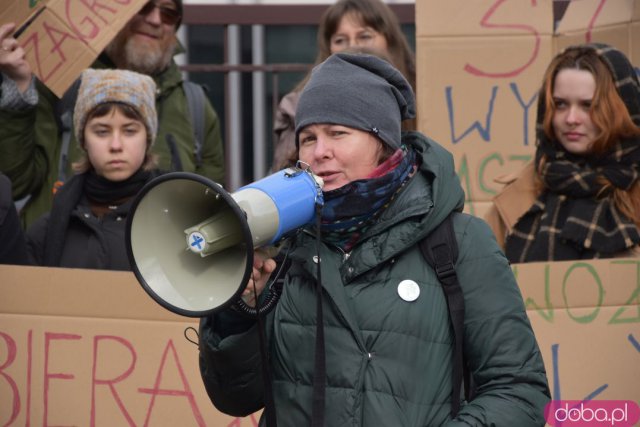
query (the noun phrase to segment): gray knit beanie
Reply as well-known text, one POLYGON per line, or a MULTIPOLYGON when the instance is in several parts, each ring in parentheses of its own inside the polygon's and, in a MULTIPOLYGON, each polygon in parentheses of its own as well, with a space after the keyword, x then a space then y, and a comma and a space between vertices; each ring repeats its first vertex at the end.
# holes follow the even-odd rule
POLYGON ((75 136, 80 145, 84 147, 84 128, 86 124, 88 115, 96 106, 109 102, 116 102, 129 105, 141 115, 146 128, 149 148, 155 142, 158 125, 157 113, 155 106, 155 99, 156 85, 151 77, 131 71, 118 69, 87 69, 82 72, 80 86, 78 90, 78 95, 74 110, 73 123, 75 136))
POLYGON ((366 54, 337 53, 331 56, 313 69, 310 79, 301 92, 295 118, 296 145, 301 130, 311 124, 328 123, 342 125, 374 133, 386 144, 393 148, 399 148, 401 139, 401 121, 415 117, 415 96, 410 85, 400 72, 388 62, 374 55, 366 54))

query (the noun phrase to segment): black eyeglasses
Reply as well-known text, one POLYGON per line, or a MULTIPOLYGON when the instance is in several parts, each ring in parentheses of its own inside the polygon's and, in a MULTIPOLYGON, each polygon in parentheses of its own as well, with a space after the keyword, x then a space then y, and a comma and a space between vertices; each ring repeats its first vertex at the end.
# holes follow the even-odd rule
POLYGON ((163 24, 170 25, 176 25, 181 18, 181 15, 179 11, 175 9, 169 7, 157 5, 152 1, 148 1, 150 2, 146 3, 138 13, 138 14, 143 15, 147 15, 152 12, 154 8, 158 8, 160 12, 160 17, 163 24))

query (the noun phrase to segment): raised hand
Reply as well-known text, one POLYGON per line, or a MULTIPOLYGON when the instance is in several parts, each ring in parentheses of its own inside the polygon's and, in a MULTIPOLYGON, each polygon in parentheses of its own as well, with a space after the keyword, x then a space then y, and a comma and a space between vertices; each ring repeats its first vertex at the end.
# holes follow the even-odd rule
POLYGON ((247 305, 251 307, 256 307, 256 298, 262 293, 269 278, 275 269, 276 267, 276 263, 272 258, 268 258, 266 254, 259 250, 255 250, 254 256, 252 276, 242 294, 242 298, 247 305), (255 293, 254 290, 254 280, 255 282, 255 293))
POLYGON ((19 45, 18 40, 13 37, 13 33, 16 27, 14 23, 7 23, 0 26, 0 71, 15 82, 21 92, 27 91, 32 77, 32 70, 30 65, 26 59, 26 51, 19 45))

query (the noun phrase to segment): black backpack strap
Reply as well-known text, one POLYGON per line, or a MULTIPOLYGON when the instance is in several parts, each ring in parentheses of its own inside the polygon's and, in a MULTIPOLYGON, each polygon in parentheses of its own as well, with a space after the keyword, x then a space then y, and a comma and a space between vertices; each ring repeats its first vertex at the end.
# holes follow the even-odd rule
POLYGON ((81 79, 77 78, 58 102, 56 106, 56 114, 61 135, 61 145, 58 163, 58 176, 56 186, 62 185, 66 179, 66 171, 68 164, 68 152, 73 130, 73 113, 79 90, 81 79))
POLYGON ((178 149, 177 142, 174 136, 170 133, 166 133, 165 138, 170 153, 171 159, 171 172, 179 171, 183 171, 182 161, 180 157, 178 149))
POLYGON ((200 85, 189 81, 183 81, 183 86, 187 100, 187 103, 191 118, 194 134, 194 154, 196 167, 200 167, 202 164, 202 152, 205 135, 205 125, 204 114, 206 95, 204 88, 200 85))
POLYGON ((447 216, 445 220, 434 229, 419 245, 425 259, 434 270, 443 287, 447 302, 450 320, 454 334, 453 371, 451 416, 455 418, 460 408, 460 388, 462 384, 464 370, 465 395, 470 399, 470 376, 465 362, 463 345, 464 337, 464 300, 462 290, 458 281, 455 266, 458 256, 458 248, 453 226, 452 218, 455 212, 447 216))

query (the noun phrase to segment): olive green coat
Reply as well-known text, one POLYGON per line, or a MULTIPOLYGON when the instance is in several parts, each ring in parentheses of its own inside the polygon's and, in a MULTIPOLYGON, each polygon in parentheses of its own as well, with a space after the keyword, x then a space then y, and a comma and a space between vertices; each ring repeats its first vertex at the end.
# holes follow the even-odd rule
MULTIPOLYGON (((320 249, 322 275, 326 368, 326 426, 378 427, 453 426, 544 426, 543 408, 550 398, 543 361, 512 271, 486 223, 469 215, 454 216, 454 228, 459 247, 459 256, 456 268, 466 304, 464 332, 465 354, 477 386, 478 395, 471 403, 463 404, 455 421, 450 418, 452 383, 452 336, 445 296, 436 275, 423 258, 417 244, 452 211, 462 209, 464 195, 454 171, 451 155, 434 142, 414 134, 403 141, 415 149, 423 162, 419 171, 348 255, 324 242, 320 249), (398 284, 410 279, 421 287, 418 299, 409 303, 399 296, 398 284)), ((303 232, 296 237, 291 254, 292 261, 279 302, 268 318, 267 332, 278 426, 310 426, 316 322, 316 242, 314 234, 303 232)), ((255 326, 243 333, 223 337, 216 328, 217 315, 201 320, 200 341, 201 371, 206 388, 213 402, 221 411, 238 416, 250 414, 264 406, 257 330, 255 326)))

